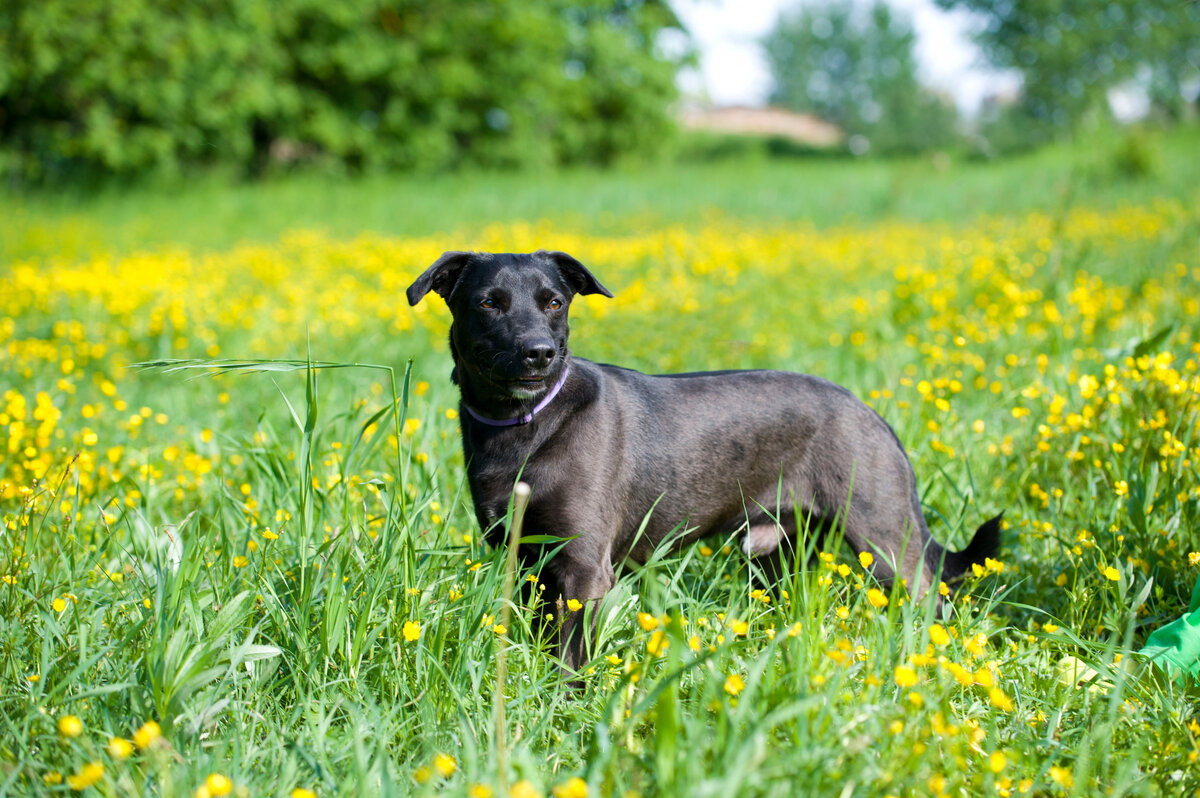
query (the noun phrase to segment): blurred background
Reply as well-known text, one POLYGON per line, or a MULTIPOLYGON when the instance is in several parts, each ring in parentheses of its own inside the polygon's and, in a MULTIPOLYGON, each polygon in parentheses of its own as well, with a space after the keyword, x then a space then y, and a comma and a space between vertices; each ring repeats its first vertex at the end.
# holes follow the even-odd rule
MULTIPOLYGON (((833 2, 815 0, 226 0, 181 3, 174 0, 1 0, 0 5, 0 174, 9 190, 49 184, 184 176, 213 171, 237 180, 301 170, 340 174, 439 173, 464 169, 525 170, 716 158, 764 149, 772 155, 877 158, 933 153, 992 160, 1058 142, 1084 146, 1100 131, 1165 129, 1196 117, 1200 92, 1200 3, 1189 0, 912 0, 833 2)), ((1153 154, 1133 137, 1116 156, 1125 170, 1150 169, 1153 154)))

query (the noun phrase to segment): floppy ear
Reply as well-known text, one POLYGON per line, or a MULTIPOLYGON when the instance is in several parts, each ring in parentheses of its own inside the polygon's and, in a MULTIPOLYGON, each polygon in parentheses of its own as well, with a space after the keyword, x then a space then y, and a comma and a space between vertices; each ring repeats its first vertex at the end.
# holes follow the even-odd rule
POLYGON ((589 270, 573 257, 563 252, 542 250, 535 253, 536 256, 547 259, 555 263, 559 269, 560 273, 577 294, 601 294, 612 299, 613 294, 606 288, 591 274, 589 270))
POLYGON ((459 251, 448 251, 442 255, 421 275, 413 283, 406 292, 410 305, 415 305, 431 290, 435 291, 447 302, 465 265, 474 253, 459 251))

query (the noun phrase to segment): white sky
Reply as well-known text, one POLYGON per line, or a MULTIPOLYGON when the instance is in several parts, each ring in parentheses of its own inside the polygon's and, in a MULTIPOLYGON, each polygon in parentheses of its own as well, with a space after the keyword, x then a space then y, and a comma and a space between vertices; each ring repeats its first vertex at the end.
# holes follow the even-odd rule
MULTIPOLYGON (((699 51, 701 64, 699 73, 681 74, 680 83, 686 94, 708 100, 717 105, 764 105, 771 87, 769 71, 759 42, 772 28, 781 10, 799 8, 804 0, 670 0, 671 5, 690 32, 699 51)), ((986 65, 977 47, 970 39, 973 20, 967 12, 945 12, 935 6, 932 0, 889 0, 890 4, 910 17, 918 37, 916 53, 923 83, 950 93, 963 111, 972 113, 987 94, 1014 88, 1018 83, 1012 76, 997 72, 986 65)))

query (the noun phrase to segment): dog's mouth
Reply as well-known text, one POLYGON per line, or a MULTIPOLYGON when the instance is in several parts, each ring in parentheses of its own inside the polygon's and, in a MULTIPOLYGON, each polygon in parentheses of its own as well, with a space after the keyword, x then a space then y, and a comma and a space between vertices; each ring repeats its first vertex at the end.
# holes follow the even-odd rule
POLYGON ((509 380, 509 387, 512 394, 519 398, 530 398, 544 391, 548 387, 547 376, 523 376, 509 380))

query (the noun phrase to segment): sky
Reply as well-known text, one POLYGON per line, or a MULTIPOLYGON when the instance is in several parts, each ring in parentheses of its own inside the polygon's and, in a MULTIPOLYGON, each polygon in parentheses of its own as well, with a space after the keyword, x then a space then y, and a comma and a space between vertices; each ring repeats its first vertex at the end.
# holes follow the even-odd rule
MULTIPOLYGON (((799 8, 804 0, 669 0, 672 7, 691 34, 700 56, 700 70, 685 72, 679 80, 686 95, 711 101, 715 105, 764 105, 771 89, 770 74, 759 42, 771 30, 781 11, 799 8)), ((923 82, 930 87, 948 92, 965 113, 973 113, 988 94, 1013 90, 1018 84, 1014 77, 987 67, 977 46, 969 38, 975 20, 966 11, 945 12, 935 6, 932 0, 888 0, 893 7, 909 15, 918 37, 916 54, 923 82)))

